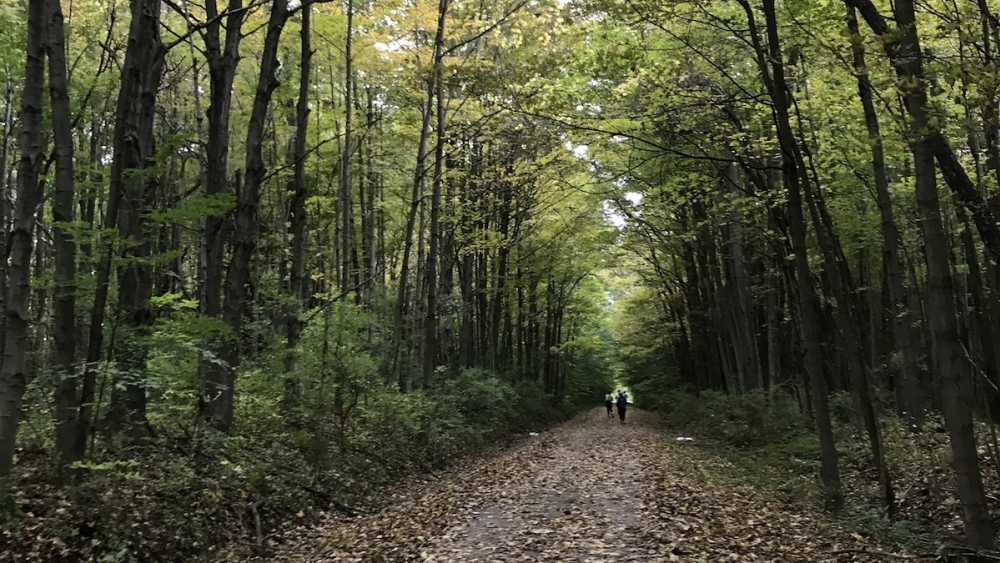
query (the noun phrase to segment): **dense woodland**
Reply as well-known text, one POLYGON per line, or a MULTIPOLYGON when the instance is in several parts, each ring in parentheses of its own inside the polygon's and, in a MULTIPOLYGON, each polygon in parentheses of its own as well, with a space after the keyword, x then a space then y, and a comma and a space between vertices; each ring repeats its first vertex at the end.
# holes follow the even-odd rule
POLYGON ((663 1, 631 0, 398 1, 246 0, 6 0, 0 7, 0 189, 2 329, 0 376, 0 491, 5 559, 185 560, 234 542, 264 547, 264 535, 309 508, 355 513, 354 503, 406 475, 428 471, 599 402, 616 383, 632 386, 639 403, 761 465, 802 478, 804 494, 835 513, 867 515, 865 529, 907 544, 923 540, 963 553, 995 554, 1000 456, 1000 4, 991 0, 797 0, 663 1))

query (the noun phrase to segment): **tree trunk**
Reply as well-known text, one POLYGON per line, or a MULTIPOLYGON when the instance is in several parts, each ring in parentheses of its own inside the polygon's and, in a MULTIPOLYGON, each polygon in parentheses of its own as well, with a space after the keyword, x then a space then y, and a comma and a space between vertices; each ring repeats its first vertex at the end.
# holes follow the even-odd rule
POLYGON ((865 57, 865 49, 859 31, 854 7, 849 6, 848 25, 858 89, 864 112, 866 126, 871 145, 873 175, 876 198, 881 220, 880 224, 883 246, 882 257, 888 305, 888 317, 892 327, 893 349, 899 354, 898 369, 892 359, 888 362, 898 376, 896 384, 902 391, 898 394, 902 401, 898 407, 919 423, 923 419, 925 404, 919 379, 916 347, 912 337, 911 325, 913 321, 909 310, 905 284, 905 272, 901 263, 900 248, 901 237, 895 218, 886 164, 884 147, 879 120, 875 107, 865 57))
MULTIPOLYGON (((13 134, 14 99, 13 88, 13 82, 9 76, 4 82, 4 108, 3 121, 4 125, 2 138, 0 138, 0 233, 6 235, 9 231, 10 203, 13 199, 10 195, 10 184, 8 180, 8 162, 10 155, 11 138, 13 134)), ((0 311, 4 311, 4 304, 7 292, 7 260, 0 260, 0 311)), ((0 236, 0 256, 8 257, 8 236, 0 236)), ((3 363, 5 339, 0 337, 0 370, 3 363)), ((6 315, 0 314, 0 333, 5 333, 6 315)))
MULTIPOLYGON (((750 281, 745 258, 742 214, 737 210, 732 213, 730 219, 728 242, 729 273, 733 302, 729 312, 733 329, 733 346, 741 372, 745 372, 744 383, 757 389, 764 389, 764 377, 755 336, 750 281)), ((735 195, 739 193, 739 178, 735 163, 726 167, 724 181, 729 191, 735 195)))
POLYGON ((942 222, 934 162, 936 157, 946 179, 959 200, 969 208, 979 227, 981 236, 995 258, 998 250, 993 247, 990 230, 982 228, 983 206, 972 205, 956 188, 955 183, 965 172, 947 157, 955 158, 945 138, 932 122, 913 0, 898 0, 894 6, 898 29, 892 33, 870 0, 849 0, 857 7, 873 31, 884 38, 885 48, 901 81, 909 86, 901 91, 909 118, 910 140, 915 166, 917 203, 924 240, 927 269, 927 311, 932 339, 934 371, 940 379, 942 409, 951 440, 952 462, 956 475, 968 544, 978 548, 992 548, 994 528, 987 509, 979 467, 972 418, 973 409, 968 368, 959 338, 954 298, 955 294, 949 260, 949 243, 942 222))
MULTIPOLYGON (((107 293, 110 268, 111 243, 105 240, 99 240, 96 245, 97 253, 96 260, 91 260, 96 266, 94 273, 96 280, 93 303, 87 329, 87 352, 83 370, 77 413, 75 444, 74 448, 83 456, 90 433, 96 388, 97 365, 102 355, 103 339, 103 321, 107 298, 107 293)), ((103 175, 99 168, 104 154, 103 143, 104 132, 95 116, 91 122, 91 135, 89 151, 89 164, 94 168, 90 176, 91 187, 86 191, 81 204, 81 218, 88 227, 96 228, 95 218, 99 205, 97 199, 98 188, 103 182, 103 175)), ((117 223, 117 197, 110 193, 104 225, 117 223)), ((93 259, 94 249, 91 244, 85 244, 80 246, 84 255, 89 259, 93 259)))
POLYGON ((802 184, 805 175, 798 165, 802 161, 789 117, 788 86, 786 82, 774 0, 763 0, 769 52, 760 45, 753 11, 746 0, 740 0, 747 15, 762 77, 774 105, 774 118, 782 154, 782 179, 788 194, 788 227, 793 251, 800 312, 800 329, 805 355, 804 361, 812 394, 812 406, 822 454, 821 475, 826 503, 829 508, 838 509, 843 502, 838 460, 829 411, 826 381, 823 374, 822 331, 819 301, 812 280, 812 274, 808 259, 808 246, 805 220, 803 215, 802 184), (766 62, 770 59, 770 71, 766 62))
POLYGON ((18 174, 19 192, 13 217, 14 223, 9 239, 8 287, 4 302, 6 323, 3 365, 0 371, 0 488, 0 499, 7 499, 11 492, 4 483, 12 468, 21 413, 21 404, 28 376, 29 321, 27 307, 30 295, 31 273, 31 260, 36 209, 42 199, 44 191, 39 178, 45 154, 42 135, 43 113, 44 60, 46 0, 31 0, 28 4, 27 38, 24 79, 21 101, 21 136, 18 174))
MULTIPOLYGON (((227 200, 232 192, 228 172, 228 161, 230 145, 230 121, 233 85, 239 60, 239 48, 242 36, 241 28, 243 21, 242 0, 229 0, 227 10, 230 14, 225 17, 225 39, 221 35, 222 21, 219 17, 217 0, 207 0, 206 15, 210 23, 203 34, 209 71, 208 138, 206 146, 206 159, 204 192, 207 198, 227 200)), ((207 215, 203 221, 200 259, 201 263, 200 312, 204 317, 216 319, 221 318, 223 313, 224 264, 227 221, 224 212, 207 215)), ((226 334, 215 334, 206 341, 207 354, 203 354, 200 363, 201 387, 198 405, 199 416, 217 430, 226 430, 227 407, 225 398, 230 380, 228 373, 230 367, 223 364, 221 359, 233 344, 226 334)))
POLYGON ((68 227, 74 220, 74 201, 75 187, 74 152, 62 9, 59 0, 47 0, 47 35, 46 52, 48 60, 50 101, 52 113, 53 138, 56 158, 55 195, 53 199, 53 214, 55 246, 54 343, 55 354, 53 367, 57 381, 55 394, 56 416, 56 444, 61 470, 80 459, 83 452, 76 450, 75 427, 78 405, 76 363, 77 330, 75 309, 76 277, 76 245, 68 227))
POLYGON ((409 388, 408 366, 402 366, 399 357, 407 336, 406 324, 409 311, 409 269, 417 212, 420 205, 423 181, 426 170, 427 145, 430 133, 430 120, 434 95, 433 80, 427 82, 426 99, 422 109, 422 121, 420 137, 418 143, 410 204, 403 233, 403 246, 395 316, 395 336, 393 348, 393 367, 398 375, 399 390, 406 392, 409 388))
POLYGON ((154 128, 156 99, 164 63, 165 51, 160 39, 160 2, 156 0, 133 0, 129 36, 116 110, 116 121, 113 141, 114 153, 111 178, 112 188, 119 196, 117 219, 118 235, 123 244, 122 255, 123 263, 118 273, 118 338, 114 345, 114 357, 119 375, 113 388, 108 422, 112 430, 123 430, 132 439, 147 432, 145 378, 148 331, 152 318, 149 300, 152 292, 152 271, 149 261, 152 249, 148 216, 156 194, 154 128))
POLYGON ((230 343, 225 349, 222 358, 225 370, 224 379, 213 402, 219 402, 213 409, 215 425, 220 431, 228 432, 233 422, 235 402, 236 373, 242 357, 242 337, 243 320, 249 308, 253 281, 251 270, 258 243, 260 191, 266 172, 262 152, 267 114, 273 92, 278 85, 276 71, 279 63, 277 53, 280 36, 289 14, 284 0, 275 0, 271 5, 260 63, 260 70, 246 136, 245 180, 236 179, 237 204, 235 215, 234 236, 231 262, 225 284, 225 297, 222 316, 230 332, 230 343))
POLYGON ((506 290, 509 256, 509 237, 511 194, 512 187, 509 183, 505 182, 498 187, 501 192, 499 205, 496 210, 498 216, 496 220, 497 224, 498 246, 496 259, 494 265, 495 273, 493 287, 491 319, 490 329, 491 347, 493 353, 492 364, 495 370, 503 370, 506 366, 506 361, 509 356, 505 354, 503 341, 501 337, 501 325, 505 312, 506 290))
POLYGON ((340 190, 342 252, 341 289, 345 291, 357 284, 357 253, 354 241, 354 215, 352 173, 353 141, 352 131, 353 105, 353 57, 352 53, 353 17, 353 0, 347 0, 347 25, 345 47, 345 89, 344 98, 345 116, 344 141, 341 156, 340 190))
MULTIPOLYGON (((458 265, 459 279, 459 286, 461 297, 461 318, 459 330, 460 365, 465 368, 471 368, 476 364, 475 353, 476 329, 474 283, 475 255, 471 248, 466 248, 461 253, 461 259, 458 265)), ((476 171, 475 166, 470 166, 470 177, 461 182, 459 198, 459 206, 463 209, 471 209, 474 196, 472 187, 475 180, 473 176, 476 171)), ((462 244, 468 246, 473 234, 474 225, 471 217, 463 213, 454 227, 462 244)), ((474 160, 475 143, 470 148, 474 160)))
POLYGON ((438 355, 437 332, 438 327, 437 278, 438 255, 440 244, 439 220, 444 162, 444 150, 446 121, 443 79, 443 66, 445 23, 449 0, 439 0, 439 8, 434 53, 434 77, 436 97, 436 141, 434 171, 431 199, 428 252, 425 273, 425 288, 427 296, 424 326, 424 343, 422 371, 424 389, 430 389, 438 355))
POLYGON ((303 395, 302 383, 297 373, 298 356, 297 349, 303 326, 300 316, 305 302, 305 265, 307 213, 305 204, 308 196, 305 169, 307 133, 309 118, 309 93, 312 51, 310 38, 311 30, 311 6, 307 4, 302 9, 301 36, 300 77, 296 113, 293 158, 294 175, 291 188, 292 197, 288 207, 289 235, 291 239, 291 261, 289 272, 288 295, 290 299, 289 312, 286 319, 286 347, 284 361, 285 374, 284 406, 286 413, 294 420, 303 395))
POLYGON ((366 280, 367 288, 366 294, 368 301, 369 307, 373 306, 375 297, 381 292, 381 283, 378 278, 380 273, 376 235, 378 222, 377 211, 380 206, 377 200, 378 192, 378 183, 374 160, 375 154, 375 142, 376 126, 373 95, 371 87, 366 87, 366 133, 365 137, 366 157, 366 168, 365 181, 362 187, 362 193, 367 192, 366 205, 363 210, 366 219, 363 231, 363 242, 367 276, 366 280))

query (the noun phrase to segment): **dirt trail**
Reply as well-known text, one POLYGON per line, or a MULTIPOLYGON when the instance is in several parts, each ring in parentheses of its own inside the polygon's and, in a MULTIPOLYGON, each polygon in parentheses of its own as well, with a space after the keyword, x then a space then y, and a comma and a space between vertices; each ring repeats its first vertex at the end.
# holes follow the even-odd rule
POLYGON ((334 517, 298 538, 269 560, 292 562, 365 562, 369 561, 490 562, 557 561, 561 562, 758 561, 881 561, 898 560, 857 535, 833 527, 822 516, 790 509, 752 489, 706 487, 683 465, 690 458, 675 444, 653 427, 651 416, 641 412, 630 413, 629 425, 606 419, 603 409, 596 409, 487 460, 474 460, 431 481, 411 483, 387 499, 388 508, 376 514, 348 520, 334 517))

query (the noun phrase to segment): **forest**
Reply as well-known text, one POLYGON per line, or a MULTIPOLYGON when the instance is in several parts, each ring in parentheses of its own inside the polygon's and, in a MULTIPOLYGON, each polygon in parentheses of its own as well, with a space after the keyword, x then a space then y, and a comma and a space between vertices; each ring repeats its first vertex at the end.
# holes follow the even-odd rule
POLYGON ((636 561, 1000 561, 1000 1, 973 0, 1 0, 0 29, 0 561, 604 561, 626 551, 636 561), (596 408, 616 390, 628 390, 620 423, 596 408), (607 488, 638 491, 612 509, 592 497, 607 488), (482 551, 487 528, 509 540, 510 552, 482 551))

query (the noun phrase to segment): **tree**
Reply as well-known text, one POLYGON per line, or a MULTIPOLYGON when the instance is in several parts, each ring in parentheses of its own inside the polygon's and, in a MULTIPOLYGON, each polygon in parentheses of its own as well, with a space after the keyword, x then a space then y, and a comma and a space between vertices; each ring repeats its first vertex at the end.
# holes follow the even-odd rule
POLYGON ((113 428, 120 428, 133 438, 147 433, 145 373, 148 350, 145 337, 152 320, 150 301, 153 280, 149 259, 153 251, 148 216, 153 206, 157 183, 154 126, 157 98, 166 52, 160 37, 160 3, 156 0, 135 0, 132 4, 128 46, 126 50, 115 113, 110 205, 117 208, 116 221, 119 238, 121 242, 123 263, 118 273, 118 321, 121 325, 117 332, 113 358, 120 375, 112 394, 109 422, 113 428))
MULTIPOLYGON (((207 24, 202 35, 209 72, 208 137, 206 147, 204 190, 206 197, 231 198, 232 190, 228 167, 231 137, 230 126, 233 86, 240 57, 240 45, 243 37, 242 26, 247 11, 240 0, 230 0, 224 14, 219 12, 217 0, 208 0, 206 7, 207 24), (223 20, 225 24, 225 38, 222 37, 223 20)), ((202 314, 210 318, 222 317, 226 226, 226 213, 209 214, 204 220, 201 245, 200 302, 202 314)), ((222 430, 228 427, 229 407, 226 400, 228 386, 232 383, 227 374, 228 367, 220 361, 230 344, 225 336, 216 335, 201 363, 201 395, 199 399, 199 413, 215 428, 222 430)))
POLYGON ((241 354, 241 334, 244 318, 249 309, 253 282, 251 272, 259 234, 258 215, 261 187, 267 170, 263 157, 264 129, 272 95, 278 84, 276 71, 279 64, 277 55, 280 36, 290 14, 284 2, 276 0, 271 3, 252 108, 246 134, 245 174, 242 181, 237 176, 236 187, 236 206, 234 218, 233 256, 226 279, 223 318, 230 331, 230 340, 222 356, 225 366, 224 382, 216 387, 218 397, 212 400, 219 402, 215 426, 224 433, 230 430, 233 421, 235 400, 236 371, 240 364, 241 354))
POLYGON ((74 220, 75 179, 74 162, 74 148, 62 10, 59 0, 47 0, 47 26, 46 55, 48 62, 49 86, 56 170, 53 212, 55 235, 55 254, 54 345, 55 351, 54 368, 59 382, 56 387, 56 433, 61 465, 66 466, 82 457, 76 437, 77 429, 76 424, 78 407, 77 388, 76 275, 76 245, 69 227, 74 220))
MULTIPOLYGON (((46 0, 32 0, 28 5, 28 29, 25 53, 24 84, 21 96, 21 112, 20 157, 18 171, 18 196, 8 248, 10 260, 7 270, 7 294, 4 300, 5 314, 4 355, 0 373, 0 479, 6 479, 13 465, 22 400, 28 375, 27 361, 29 330, 29 321, 27 307, 31 277, 30 263, 34 239, 35 217, 44 192, 40 174, 43 165, 44 149, 42 134, 45 42, 46 36, 46 0)), ((8 498, 9 490, 4 482, 3 498, 8 498)))
POLYGON ((439 250, 440 246, 440 224, 442 180, 444 172, 444 151, 446 128, 446 102, 444 98, 443 69, 445 26, 449 0, 439 0, 438 19, 434 45, 434 64, 433 68, 436 105, 436 134, 435 157, 431 195, 430 218, 430 240, 427 258, 425 289, 427 293, 426 317, 424 327, 423 357, 422 370, 424 388, 431 388, 438 352, 438 302, 437 295, 439 250))
POLYGON ((292 154, 294 173, 291 189, 292 199, 288 207, 288 227, 292 245, 289 272, 288 292, 291 302, 287 319, 285 369, 287 373, 285 396, 286 408, 291 412, 298 408, 302 393, 302 383, 297 376, 296 347, 301 336, 302 324, 300 317, 306 296, 306 282, 305 278, 307 213, 305 204, 309 193, 306 178, 305 162, 307 157, 306 148, 309 117, 309 93, 312 51, 311 42, 311 6, 307 5, 302 8, 300 73, 298 96, 296 105, 295 134, 292 154))

